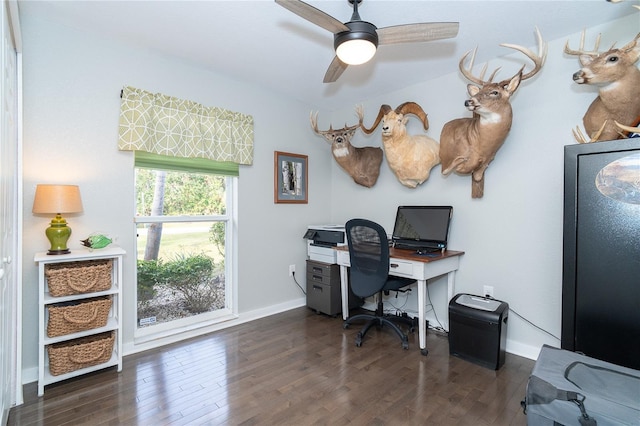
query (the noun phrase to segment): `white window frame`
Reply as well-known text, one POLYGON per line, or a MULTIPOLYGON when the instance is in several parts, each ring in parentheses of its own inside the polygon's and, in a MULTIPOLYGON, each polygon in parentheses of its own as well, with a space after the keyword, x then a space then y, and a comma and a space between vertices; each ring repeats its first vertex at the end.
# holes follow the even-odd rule
MULTIPOLYGON (((137 307, 137 291, 135 291, 136 320, 134 330, 134 344, 138 344, 169 337, 201 329, 203 333, 207 332, 206 328, 220 323, 238 318, 237 289, 237 256, 238 252, 236 247, 237 237, 237 199, 238 177, 230 176, 225 176, 226 215, 202 216, 134 216, 134 233, 137 233, 137 225, 142 223, 201 222, 222 221, 226 223, 225 230, 225 307, 212 312, 207 312, 184 318, 143 328, 138 328, 137 307)), ((137 269, 135 274, 135 287, 137 290, 137 269)), ((136 254, 137 252, 137 238, 135 238, 136 244, 136 254)))

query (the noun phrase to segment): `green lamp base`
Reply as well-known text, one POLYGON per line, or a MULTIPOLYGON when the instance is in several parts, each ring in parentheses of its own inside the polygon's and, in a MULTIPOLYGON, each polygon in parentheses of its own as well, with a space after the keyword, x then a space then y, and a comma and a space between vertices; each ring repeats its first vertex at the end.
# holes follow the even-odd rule
POLYGON ((67 226, 67 221, 58 214, 50 223, 50 227, 46 229, 45 234, 50 242, 51 246, 47 253, 49 255, 61 255, 70 253, 70 251, 67 247, 67 242, 72 232, 71 228, 67 226))

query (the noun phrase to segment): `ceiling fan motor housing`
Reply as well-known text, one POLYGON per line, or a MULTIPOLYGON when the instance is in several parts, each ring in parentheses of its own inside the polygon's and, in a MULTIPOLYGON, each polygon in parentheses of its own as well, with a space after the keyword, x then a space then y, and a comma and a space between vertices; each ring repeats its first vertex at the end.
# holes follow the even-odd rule
POLYGON ((369 22, 363 21, 351 21, 344 24, 349 28, 349 31, 339 32, 334 35, 334 49, 336 49, 344 42, 352 40, 365 40, 371 42, 377 49, 378 45, 378 36, 376 31, 377 27, 369 22))

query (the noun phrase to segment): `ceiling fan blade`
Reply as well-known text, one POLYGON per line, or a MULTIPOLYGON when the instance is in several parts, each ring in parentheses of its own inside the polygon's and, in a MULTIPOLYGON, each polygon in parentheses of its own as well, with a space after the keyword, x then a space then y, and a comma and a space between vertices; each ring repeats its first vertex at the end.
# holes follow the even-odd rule
POLYGON ((275 0, 276 3, 303 18, 335 34, 344 31, 349 31, 349 29, 346 25, 322 11, 300 0, 275 0))
POLYGON ((336 81, 342 74, 346 69, 348 65, 340 60, 336 55, 327 70, 324 77, 323 83, 331 83, 336 81))
POLYGON ((458 34, 459 27, 459 23, 455 22, 434 22, 432 23, 421 23, 401 25, 379 28, 377 30, 379 41, 379 45, 418 42, 423 42, 441 39, 452 38, 458 34))

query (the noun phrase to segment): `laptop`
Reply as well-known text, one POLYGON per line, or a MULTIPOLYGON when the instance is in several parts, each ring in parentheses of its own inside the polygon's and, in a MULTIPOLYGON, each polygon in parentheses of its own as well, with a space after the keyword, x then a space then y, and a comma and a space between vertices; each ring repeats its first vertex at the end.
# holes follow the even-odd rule
POLYGON ((427 252, 442 251, 446 249, 453 210, 453 206, 399 206, 397 210, 391 242, 394 248, 415 250, 418 252, 427 252))

